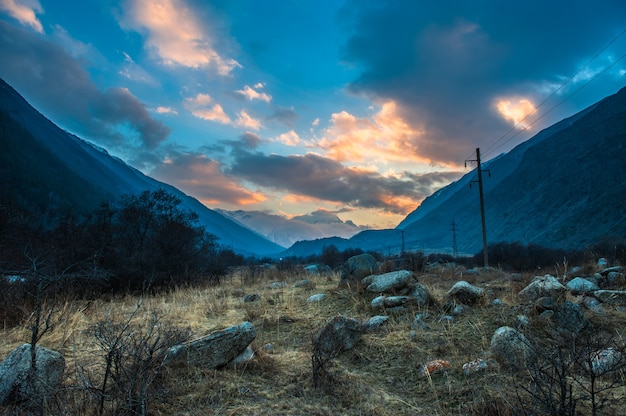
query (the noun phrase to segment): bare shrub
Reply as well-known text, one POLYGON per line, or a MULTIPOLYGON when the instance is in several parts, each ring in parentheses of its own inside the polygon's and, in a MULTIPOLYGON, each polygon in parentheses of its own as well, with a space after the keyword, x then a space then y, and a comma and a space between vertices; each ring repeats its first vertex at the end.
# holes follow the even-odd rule
POLYGON ((91 331, 104 355, 100 374, 96 375, 83 372, 87 390, 92 393, 96 401, 95 414, 122 414, 147 415, 149 405, 158 390, 158 380, 168 349, 189 339, 189 331, 171 327, 163 323, 160 316, 152 312, 146 320, 138 325, 133 322, 142 303, 138 303, 135 309, 125 322, 116 322, 109 316, 92 327, 91 331))

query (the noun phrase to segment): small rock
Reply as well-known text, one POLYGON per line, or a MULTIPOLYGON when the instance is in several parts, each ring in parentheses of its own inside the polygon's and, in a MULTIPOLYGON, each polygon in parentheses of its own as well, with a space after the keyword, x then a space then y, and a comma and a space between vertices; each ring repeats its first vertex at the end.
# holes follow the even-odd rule
POLYGON ((273 282, 268 285, 268 287, 271 289, 280 289, 285 288, 289 286, 287 282, 273 282))
POLYGON ((317 294, 310 296, 307 300, 307 302, 318 302, 326 298, 327 296, 326 294, 320 293, 322 294, 317 294))
POLYGON ((623 370, 626 365, 626 360, 623 354, 615 348, 606 348, 596 352, 591 355, 591 371, 597 376, 613 374, 623 370))
POLYGON ((421 372, 423 376, 428 377, 434 374, 443 372, 451 367, 450 362, 445 360, 437 359, 439 360, 434 360, 427 363, 423 366, 421 372))
POLYGON ((626 306, 626 291, 616 290, 599 290, 594 292, 593 291, 593 296, 601 302, 606 304, 613 305, 617 305, 626 306))
POLYGON ((250 361, 254 358, 255 354, 253 350, 249 345, 245 350, 228 363, 227 366, 229 368, 235 368, 249 362, 250 361))
POLYGON ((547 296, 557 298, 566 291, 565 287, 554 277, 550 275, 546 275, 542 277, 537 276, 532 280, 530 284, 523 289, 518 293, 518 297, 523 301, 534 301, 540 297, 547 296))
MULTIPOLYGON (((367 292, 380 293, 393 292, 407 286, 410 279, 414 276, 412 272, 405 270, 401 270, 374 276, 373 278, 367 287, 367 292)), ((364 280, 361 281, 364 285, 371 280, 364 280)))
POLYGON ((299 281, 294 284, 294 287, 298 288, 307 287, 311 285, 311 284, 310 280, 306 279, 304 279, 299 281))
POLYGON ((387 316, 381 315, 377 315, 379 316, 374 316, 370 318, 362 324, 362 327, 363 331, 372 331, 380 328, 381 327, 388 321, 389 317, 387 316))
POLYGON ((247 303, 255 302, 260 300, 260 296, 257 294, 248 294, 242 297, 242 302, 247 303))
POLYGON ((501 306, 503 305, 503 301, 500 299, 498 298, 496 298, 492 300, 491 305, 494 306, 501 306))
POLYGON ((462 368, 464 375, 468 376, 472 374, 486 370, 487 366, 487 364, 483 359, 479 358, 478 359, 471 361, 467 363, 463 364, 462 368))
POLYGON ((453 285, 451 289, 447 292, 446 297, 453 299, 460 303, 467 305, 475 305, 484 295, 484 289, 480 288, 469 283, 465 281, 458 281, 453 285))

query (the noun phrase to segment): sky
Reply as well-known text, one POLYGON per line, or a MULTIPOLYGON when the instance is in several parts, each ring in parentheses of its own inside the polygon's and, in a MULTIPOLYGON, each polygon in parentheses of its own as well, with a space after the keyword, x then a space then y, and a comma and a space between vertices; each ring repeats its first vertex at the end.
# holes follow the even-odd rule
POLYGON ((426 197, 472 169, 464 164, 480 147, 483 162, 509 150, 546 127, 581 110, 626 86, 626 2, 622 0, 591 0, 506 2, 499 0, 437 1, 375 0, 0 0, 0 75, 42 113, 64 129, 98 145, 148 175, 175 186, 212 208, 259 210, 289 216, 333 213, 343 220, 374 228, 394 227, 426 197))

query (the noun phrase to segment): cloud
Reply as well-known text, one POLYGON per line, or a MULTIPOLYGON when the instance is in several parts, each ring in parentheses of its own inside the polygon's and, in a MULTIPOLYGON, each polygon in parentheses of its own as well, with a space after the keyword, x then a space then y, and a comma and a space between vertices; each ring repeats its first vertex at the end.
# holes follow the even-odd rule
POLYGON ((323 132, 323 137, 313 141, 314 145, 324 150, 327 156, 341 162, 386 164, 395 162, 406 163, 431 163, 428 153, 421 148, 421 140, 424 132, 416 127, 412 126, 402 117, 394 101, 389 101, 382 104, 378 112, 369 117, 357 117, 345 111, 332 114, 329 127, 323 132))
MULTIPOLYGON (((249 86, 247 85, 241 90, 236 90, 235 93, 246 98, 251 101, 254 100, 260 100, 269 103, 272 97, 264 92, 259 93, 249 86)), ((256 88, 263 87, 263 84, 256 84, 255 86, 256 88)))
POLYGON ((275 107, 272 114, 266 118, 269 120, 275 120, 284 124, 289 127, 293 127, 293 125, 298 117, 298 115, 293 108, 275 107))
POLYGON ((159 114, 170 114, 177 115, 178 113, 176 110, 170 107, 164 106, 159 106, 154 110, 159 114))
POLYGON ((299 156, 264 155, 260 153, 234 152, 235 160, 228 173, 260 186, 289 192, 294 194, 326 201, 342 203, 354 207, 380 210, 394 213, 405 214, 413 210, 422 199, 431 194, 438 186, 442 186, 462 175, 457 172, 449 172, 419 175, 407 174, 396 176, 384 176, 369 170, 345 167, 335 160, 314 154, 299 156))
MULTIPOLYGON (((497 97, 523 96, 532 102, 539 102, 555 89, 546 92, 545 85, 560 85, 623 29, 626 4, 621 0, 609 0, 600 4, 587 0, 576 0, 564 8, 560 4, 534 0, 509 4, 505 13, 498 1, 472 3, 471 8, 465 1, 430 3, 395 1, 383 3, 348 0, 341 11, 341 18, 350 32, 349 37, 342 49, 342 62, 362 72, 349 86, 349 91, 379 102, 396 102, 398 114, 415 130, 423 132, 411 142, 422 157, 456 163, 464 159, 474 148, 490 144, 511 128, 492 104, 497 97), (580 22, 585 22, 586 31, 580 30, 580 22)), ((618 74, 621 66, 600 79, 587 94, 577 94, 544 122, 552 123, 618 90, 624 83, 618 74)), ((586 73, 591 73, 608 64, 613 54, 624 48, 625 38, 595 61, 586 73)), ((561 92, 561 97, 578 87, 578 79, 561 92)))
POLYGON ((524 129, 529 128, 528 118, 538 110, 531 100, 521 97, 514 97, 512 98, 500 98, 496 100, 495 106, 504 119, 511 122, 515 128, 524 129))
POLYGON ((199 153, 186 153, 172 151, 165 161, 152 170, 150 175, 159 180, 172 184, 185 192, 193 195, 206 205, 210 206, 222 203, 228 203, 238 205, 244 205, 263 202, 266 198, 263 194, 251 191, 243 187, 236 178, 223 173, 221 163, 199 153))
POLYGON ((290 130, 289 132, 279 135, 274 141, 281 143, 288 146, 298 146, 301 142, 301 140, 299 136, 294 130, 290 130))
POLYGON ((0 10, 4 11, 24 25, 29 26, 34 30, 40 33, 44 32, 42 24, 36 16, 36 14, 43 14, 43 9, 37 0, 0 0, 0 10))
POLYGON ((78 60, 71 56, 58 45, 41 39, 37 34, 0 21, 0 76, 34 104, 37 108, 53 117, 66 128, 104 145, 125 148, 136 145, 152 150, 167 138, 170 129, 151 117, 145 106, 129 90, 122 88, 113 88, 103 91, 98 89, 78 60), (136 143, 126 133, 136 133, 136 143))
POLYGON ((235 68, 242 67, 239 63, 233 59, 222 56, 215 48, 216 41, 215 34, 208 33, 212 22, 204 22, 198 15, 199 9, 193 9, 183 0, 127 0, 124 4, 124 8, 120 23, 123 28, 136 31, 142 33, 146 39, 146 48, 166 66, 179 66, 197 69, 213 68, 221 75, 229 75, 235 68))
POLYGON ((198 94, 194 97, 185 98, 184 104, 185 108, 191 112, 195 117, 210 121, 214 121, 223 124, 232 124, 232 120, 230 118, 225 112, 220 104, 213 104, 212 98, 207 94, 198 94))
POLYGON ((238 118, 235 120, 234 124, 240 127, 248 128, 254 130, 258 130, 263 127, 261 121, 250 116, 245 110, 241 110, 238 114, 238 118))

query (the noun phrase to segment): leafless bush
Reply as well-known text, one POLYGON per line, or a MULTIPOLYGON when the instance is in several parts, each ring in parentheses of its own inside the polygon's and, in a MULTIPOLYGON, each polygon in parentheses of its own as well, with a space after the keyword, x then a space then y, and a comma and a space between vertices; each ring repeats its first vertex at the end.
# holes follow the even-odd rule
POLYGON ((158 389, 157 383, 168 349, 189 339, 189 331, 174 328, 163 323, 158 315, 153 313, 141 324, 133 324, 142 303, 138 303, 136 308, 125 322, 116 322, 109 316, 96 324, 91 331, 104 355, 100 374, 97 383, 93 381, 95 375, 84 372, 85 387, 94 394, 96 401, 96 414, 122 414, 147 415, 150 401, 154 399, 155 393, 158 389))

